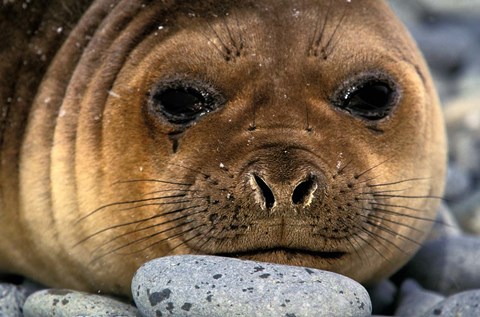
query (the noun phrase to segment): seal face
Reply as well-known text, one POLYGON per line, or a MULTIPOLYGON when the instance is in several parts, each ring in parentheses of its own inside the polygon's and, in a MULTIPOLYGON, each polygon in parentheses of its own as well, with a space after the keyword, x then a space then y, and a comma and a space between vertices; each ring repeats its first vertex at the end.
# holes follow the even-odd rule
MULTIPOLYGON (((131 276, 146 260, 172 254, 211 254, 325 269, 344 274, 364 283, 374 282, 396 271, 420 245, 431 226, 442 191, 445 168, 445 137, 441 113, 428 71, 412 40, 384 3, 377 1, 271 1, 175 2, 96 1, 91 4, 71 31, 64 34, 31 95, 19 88, 9 91, 29 101, 25 129, 19 134, 21 116, 9 115, 2 130, 2 214, 0 248, 0 269, 28 275, 50 285, 101 291, 128 295, 131 276)), ((47 41, 49 36, 40 36, 30 41, 47 41)))

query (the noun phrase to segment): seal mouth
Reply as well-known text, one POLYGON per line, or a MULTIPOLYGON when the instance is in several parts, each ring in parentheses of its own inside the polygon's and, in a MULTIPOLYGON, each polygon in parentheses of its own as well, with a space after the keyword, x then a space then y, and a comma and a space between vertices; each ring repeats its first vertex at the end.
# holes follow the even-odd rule
POLYGON ((331 259, 336 260, 341 258, 347 254, 346 252, 334 251, 315 251, 303 249, 286 248, 278 247, 270 248, 249 250, 237 252, 227 252, 215 254, 219 256, 238 258, 248 258, 262 256, 277 254, 281 254, 286 256, 289 258, 294 258, 300 256, 306 256, 304 255, 325 259, 331 259))

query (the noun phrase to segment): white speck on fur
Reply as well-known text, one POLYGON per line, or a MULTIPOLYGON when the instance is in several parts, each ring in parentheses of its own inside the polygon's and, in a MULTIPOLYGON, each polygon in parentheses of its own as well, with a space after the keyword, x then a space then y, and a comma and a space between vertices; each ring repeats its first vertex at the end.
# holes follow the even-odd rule
POLYGON ((337 162, 336 167, 338 169, 340 169, 341 165, 341 162, 343 158, 343 152, 340 152, 338 156, 339 158, 337 162))
POLYGON ((120 96, 120 95, 111 90, 109 90, 108 93, 109 95, 115 98, 119 98, 120 96))

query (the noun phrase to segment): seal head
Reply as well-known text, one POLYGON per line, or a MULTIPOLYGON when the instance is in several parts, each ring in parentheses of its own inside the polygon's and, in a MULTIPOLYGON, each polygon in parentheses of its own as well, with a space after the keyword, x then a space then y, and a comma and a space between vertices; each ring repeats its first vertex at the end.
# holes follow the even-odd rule
MULTIPOLYGON (((13 175, 9 182, 17 181, 18 196, 1 189, 10 226, 2 221, 1 259, 0 267, 25 274, 50 285, 128 294, 131 277, 137 268, 147 260, 170 254, 212 254, 331 270, 351 277, 363 283, 371 283, 392 274, 415 252, 430 229, 442 191, 445 168, 445 137, 440 108, 427 68, 413 41, 385 3, 378 1, 263 1, 133 2, 93 2, 54 55, 35 92, 23 136, 2 149, 2 176, 17 163, 4 161, 9 150, 18 149, 18 176, 13 175), (4 242, 6 233, 23 244, 14 251, 4 242)), ((13 127, 4 135, 12 140, 13 127)))

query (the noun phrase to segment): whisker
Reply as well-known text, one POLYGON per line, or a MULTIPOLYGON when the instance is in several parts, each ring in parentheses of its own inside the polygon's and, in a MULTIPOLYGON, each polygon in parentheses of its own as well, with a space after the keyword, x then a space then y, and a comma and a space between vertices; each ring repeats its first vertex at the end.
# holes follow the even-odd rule
POLYGON ((386 193, 404 192, 413 188, 409 187, 409 188, 386 190, 378 191, 374 191, 370 193, 369 192, 363 193, 358 193, 359 196, 364 195, 373 195, 373 196, 386 193))
MULTIPOLYGON (((362 235, 357 235, 355 236, 359 238, 378 254, 386 261, 390 263, 391 263, 391 260, 389 259, 381 252, 369 241, 361 236, 362 235)), ((377 240, 375 236, 372 237, 372 233, 361 226, 356 226, 356 228, 357 228, 364 232, 380 245, 387 249, 388 251, 388 248, 381 243, 381 242, 377 240)))
POLYGON ((225 59, 227 59, 228 55, 232 54, 231 53, 231 51, 229 47, 224 42, 215 29, 209 21, 206 21, 206 22, 208 26, 211 30, 215 36, 218 40, 222 47, 225 51, 223 54, 225 59))
POLYGON ((390 204, 375 202, 371 202, 371 205, 378 206, 386 207, 390 207, 404 209, 408 210, 422 213, 426 213, 430 210, 412 208, 412 207, 401 205, 390 204))
POLYGON ((199 170, 195 169, 191 167, 185 166, 178 164, 172 163, 167 164, 170 165, 182 168, 196 173, 197 174, 201 175, 208 179, 212 177, 211 176, 199 170))
POLYGON ((437 196, 428 195, 422 196, 416 196, 400 195, 396 195, 380 194, 376 195, 378 194, 373 193, 373 196, 376 197, 398 198, 419 199, 436 199, 443 200, 443 197, 437 196))
POLYGON ((354 161, 353 160, 349 160, 344 166, 337 171, 337 175, 338 175, 342 174, 347 167, 351 165, 350 164, 354 161))
POLYGON ((313 35, 309 44, 310 54, 314 51, 314 47, 320 22, 320 16, 321 18, 320 11, 320 5, 318 2, 317 6, 316 15, 317 18, 315 24, 313 35))
POLYGON ((244 47, 244 42, 241 29, 240 24, 238 17, 238 15, 234 12, 238 33, 240 44, 239 50, 240 49, 241 51, 244 47))
POLYGON ((163 190, 159 190, 146 193, 141 196, 143 197, 156 194, 167 192, 178 192, 187 193, 204 192, 201 190, 192 190, 184 189, 186 190, 178 189, 167 189, 163 190))
POLYGON ((204 199, 207 197, 192 197, 188 200, 180 200, 168 202, 164 202, 154 203, 144 204, 136 206, 124 208, 116 210, 118 212, 131 210, 145 207, 154 206, 172 205, 176 205, 184 203, 189 203, 193 201, 195 199, 204 199))
POLYGON ((380 176, 378 175, 370 178, 359 180, 361 179, 355 179, 353 183, 354 187, 355 186, 362 184, 367 183, 367 187, 368 186, 368 182, 370 182, 378 178, 380 176))
POLYGON ((316 49, 315 55, 318 56, 318 48, 320 45, 322 41, 328 20, 329 20, 330 13, 332 8, 333 0, 330 0, 325 17, 323 24, 320 31, 320 35, 315 43, 316 49))
POLYGON ((88 236, 76 243, 73 247, 75 247, 98 235, 107 231, 112 230, 123 227, 140 223, 146 222, 164 216, 173 214, 200 207, 204 207, 202 205, 198 205, 196 206, 192 206, 186 207, 163 213, 156 214, 153 216, 145 218, 116 225, 99 230, 88 236))
POLYGON ((365 215, 358 214, 358 216, 368 219, 371 218, 373 218, 390 223, 403 227, 405 227, 423 234, 425 234, 425 231, 419 229, 413 226, 408 225, 401 222, 396 221, 386 218, 374 215, 371 215, 373 214, 367 216, 365 215))
MULTIPOLYGON (((116 236, 113 238, 107 241, 100 246, 96 248, 92 251, 92 253, 96 253, 99 249, 125 236, 136 233, 151 229, 157 227, 170 223, 183 219, 187 218, 190 216, 198 214, 203 212, 207 209, 203 209, 196 212, 189 214, 185 215, 159 223, 153 224, 148 226, 135 229, 116 236)), ((168 229, 160 232, 156 232, 159 234, 163 233, 167 231, 171 230, 171 228, 168 229)), ((178 226, 173 227, 177 229, 178 226)), ((197 206, 200 207, 204 207, 202 206, 197 206)), ((161 216, 163 215, 159 215, 157 216, 161 216)))
MULTIPOLYGON (((390 228, 385 226, 379 225, 381 224, 376 224, 368 220, 367 219, 367 223, 372 226, 381 230, 393 236, 394 237, 399 237, 408 241, 418 246, 421 246, 421 244, 417 241, 410 238, 404 235, 394 231, 390 228)), ((384 239, 389 242, 393 244, 394 243, 387 239, 382 237, 384 239)), ((398 249, 403 253, 406 252, 400 249, 398 249)))
POLYGON ((197 238, 203 235, 201 234, 203 233, 197 233, 197 234, 190 238, 181 242, 174 247, 170 249, 170 251, 168 253, 169 255, 173 253, 173 251, 182 246, 185 245, 192 240, 197 238))
POLYGON ((372 210, 375 212, 388 214, 406 218, 420 220, 433 223, 437 223, 438 221, 439 220, 429 218, 411 215, 402 213, 387 209, 377 208, 376 207, 372 210))
MULTIPOLYGON (((150 239, 168 231, 176 229, 185 225, 187 225, 195 221, 190 221, 192 222, 183 223, 171 228, 153 234, 127 243, 123 245, 116 248, 112 249, 105 253, 93 258, 94 259, 90 262, 92 263, 97 261, 106 256, 135 244, 137 244, 150 239)), ((185 233, 192 230, 196 230, 193 228, 173 235, 163 240, 168 240, 184 234, 185 233)), ((154 245, 150 245, 145 248, 129 253, 130 254, 138 253, 147 249, 154 245)))
MULTIPOLYGON (((225 16, 223 16, 222 22, 226 30, 230 41, 232 46, 235 48, 235 56, 237 56, 237 58, 240 54, 240 49, 227 22, 225 16)), ((228 15, 226 14, 225 14, 226 16, 228 15)))
MULTIPOLYGON (((399 251, 404 254, 406 254, 408 253, 393 242, 379 234, 368 230, 367 228, 364 228, 364 230, 369 231, 371 235, 373 235, 379 239, 383 240, 384 242, 388 243, 388 245, 392 246, 399 251)), ((372 225, 370 226, 376 227, 378 227, 371 223, 370 224, 367 220, 367 224, 372 225)), ((389 252, 392 252, 389 248, 382 244, 389 252)))
POLYGON ((418 181, 428 180, 432 178, 410 178, 412 179, 407 179, 399 181, 387 183, 373 184, 366 185, 369 187, 378 187, 395 185, 400 184, 407 182, 418 181))
MULTIPOLYGON (((364 259, 360 254, 357 248, 355 248, 354 244, 351 242, 350 237, 346 237, 346 239, 359 259, 363 262, 363 258, 364 259)), ((367 258, 368 260, 368 258, 364 252, 365 258, 367 258)))
POLYGON ((206 232, 204 232, 200 235, 204 236, 196 242, 194 246, 192 246, 192 249, 195 250, 202 250, 202 249, 204 246, 206 244, 212 240, 212 239, 208 234, 212 232, 215 229, 211 228, 206 232), (199 246, 198 245, 199 242, 203 240, 205 240, 206 241, 199 246))
POLYGON ((84 216, 78 219, 74 224, 76 225, 87 218, 100 211, 106 209, 110 207, 138 203, 146 202, 169 198, 173 198, 186 197, 186 193, 181 195, 175 195, 147 198, 135 200, 122 201, 108 204, 102 206, 96 209, 84 216))
POLYGON ((369 168, 363 172, 362 172, 359 174, 354 175, 354 178, 357 179, 358 179, 367 173, 384 164, 390 160, 392 159, 390 158, 388 158, 374 166, 369 168))
POLYGON ((326 45, 325 45, 323 49, 324 55, 324 59, 326 59, 334 50, 339 41, 339 40, 336 41, 334 45, 332 45, 330 52, 327 52, 330 45, 335 36, 343 22, 344 18, 345 19, 348 6, 344 6, 344 10, 340 19, 335 28, 326 45))
POLYGON ((150 248, 154 246, 164 242, 185 234, 192 231, 196 230, 202 227, 207 225, 203 224, 200 224, 199 226, 193 227, 177 234, 168 237, 155 242, 143 248, 126 254, 126 255, 130 255, 141 252, 150 248))
POLYGON ((134 179, 130 180, 118 181, 113 183, 114 185, 119 184, 129 183, 140 182, 155 182, 165 184, 177 185, 184 186, 191 186, 194 184, 176 182, 170 181, 161 180, 155 179, 134 179))

